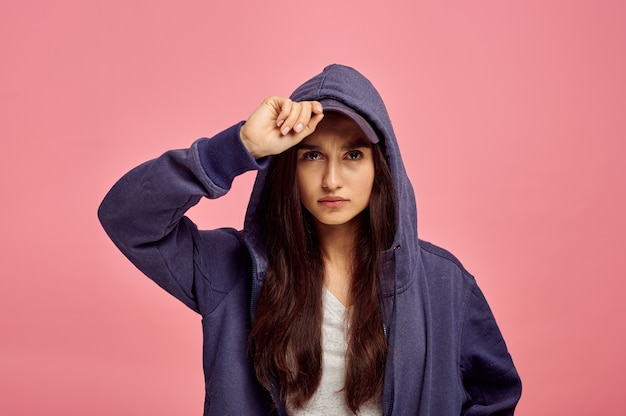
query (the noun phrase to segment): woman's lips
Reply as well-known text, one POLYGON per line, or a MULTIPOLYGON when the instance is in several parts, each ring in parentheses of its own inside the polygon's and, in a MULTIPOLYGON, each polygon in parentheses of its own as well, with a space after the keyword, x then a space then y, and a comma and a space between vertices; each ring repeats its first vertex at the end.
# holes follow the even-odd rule
POLYGON ((318 200, 318 203, 328 208, 338 208, 342 206, 346 203, 348 202, 348 200, 341 197, 325 197, 318 200))

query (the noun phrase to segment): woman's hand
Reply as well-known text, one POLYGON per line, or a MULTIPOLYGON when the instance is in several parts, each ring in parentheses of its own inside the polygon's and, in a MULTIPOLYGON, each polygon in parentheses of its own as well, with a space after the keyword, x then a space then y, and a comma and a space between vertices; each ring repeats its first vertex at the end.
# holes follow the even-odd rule
POLYGON ((323 117, 323 109, 321 104, 316 101, 295 102, 287 98, 279 97, 268 97, 263 102, 252 114, 240 129, 240 136, 244 145, 254 158, 258 159, 270 155, 279 154, 298 143, 313 132, 323 117))

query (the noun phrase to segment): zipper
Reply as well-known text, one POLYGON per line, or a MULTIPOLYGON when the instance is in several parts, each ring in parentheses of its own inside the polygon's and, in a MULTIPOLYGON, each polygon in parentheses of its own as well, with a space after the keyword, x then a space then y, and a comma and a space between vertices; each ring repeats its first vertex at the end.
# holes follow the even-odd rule
MULTIPOLYGON (((257 303, 258 294, 257 293, 257 281, 259 280, 259 276, 257 276, 257 264, 252 251, 250 247, 248 247, 249 254, 250 254, 252 269, 251 295, 249 309, 250 320, 251 326, 254 319, 255 311, 255 307, 257 303)), ((268 392, 274 406, 275 411, 278 416, 284 416, 282 408, 276 398, 275 391, 275 383, 266 383, 272 387, 268 392)))
POLYGON ((252 253, 250 251, 251 262, 252 266, 252 270, 251 295, 249 309, 250 320, 251 326, 254 319, 254 305, 256 304, 257 294, 257 286, 256 282, 257 278, 257 269, 256 262, 252 253))
MULTIPOLYGON (((395 322, 396 318, 397 304, 397 280, 395 274, 397 260, 396 258, 398 251, 402 245, 398 244, 393 247, 393 251, 394 255, 393 259, 394 263, 394 273, 393 280, 394 286, 393 305, 391 315, 390 322, 395 322)), ((394 405, 395 399, 395 376, 393 373, 393 367, 395 364, 395 359, 393 356, 391 361, 392 369, 392 379, 390 382, 390 393, 389 407, 386 413, 384 413, 384 416, 390 416, 393 412, 394 405)), ((387 328, 384 322, 383 325, 383 329, 386 339, 388 335, 387 332, 387 328)), ((384 394, 384 387, 383 389, 383 396, 384 394)))

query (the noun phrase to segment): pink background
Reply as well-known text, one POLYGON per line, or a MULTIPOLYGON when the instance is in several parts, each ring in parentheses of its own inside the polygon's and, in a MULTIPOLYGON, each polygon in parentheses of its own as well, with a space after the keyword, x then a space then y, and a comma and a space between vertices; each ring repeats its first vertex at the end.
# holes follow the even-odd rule
MULTIPOLYGON (((131 167, 170 148, 186 147, 198 137, 211 135, 247 116, 267 94, 285 94, 333 61, 357 67, 373 81, 386 99, 418 198, 421 237, 451 249, 476 276, 492 306, 525 384, 518 415, 626 415, 625 281, 622 263, 625 256, 626 166, 626 3, 619 1, 499 1, 457 2, 332 0, 256 2, 255 1, 4 1, 0 15, 0 129, 3 159, 0 168, 2 271, 0 302, 0 415, 201 415, 203 399, 200 318, 136 271, 106 238, 96 219, 96 207, 112 183, 131 167)), ((234 192, 214 204, 210 219, 204 202, 191 213, 202 227, 240 226, 252 178, 249 174, 236 181, 234 192)))

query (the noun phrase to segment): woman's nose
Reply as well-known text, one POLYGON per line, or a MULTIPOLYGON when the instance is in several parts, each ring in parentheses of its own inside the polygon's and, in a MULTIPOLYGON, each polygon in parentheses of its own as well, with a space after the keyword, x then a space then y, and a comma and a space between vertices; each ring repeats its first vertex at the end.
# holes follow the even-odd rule
POLYGON ((341 169, 339 165, 336 161, 331 161, 327 162, 326 168, 324 172, 324 176, 322 179, 322 187, 331 191, 341 187, 342 185, 342 180, 341 169))

